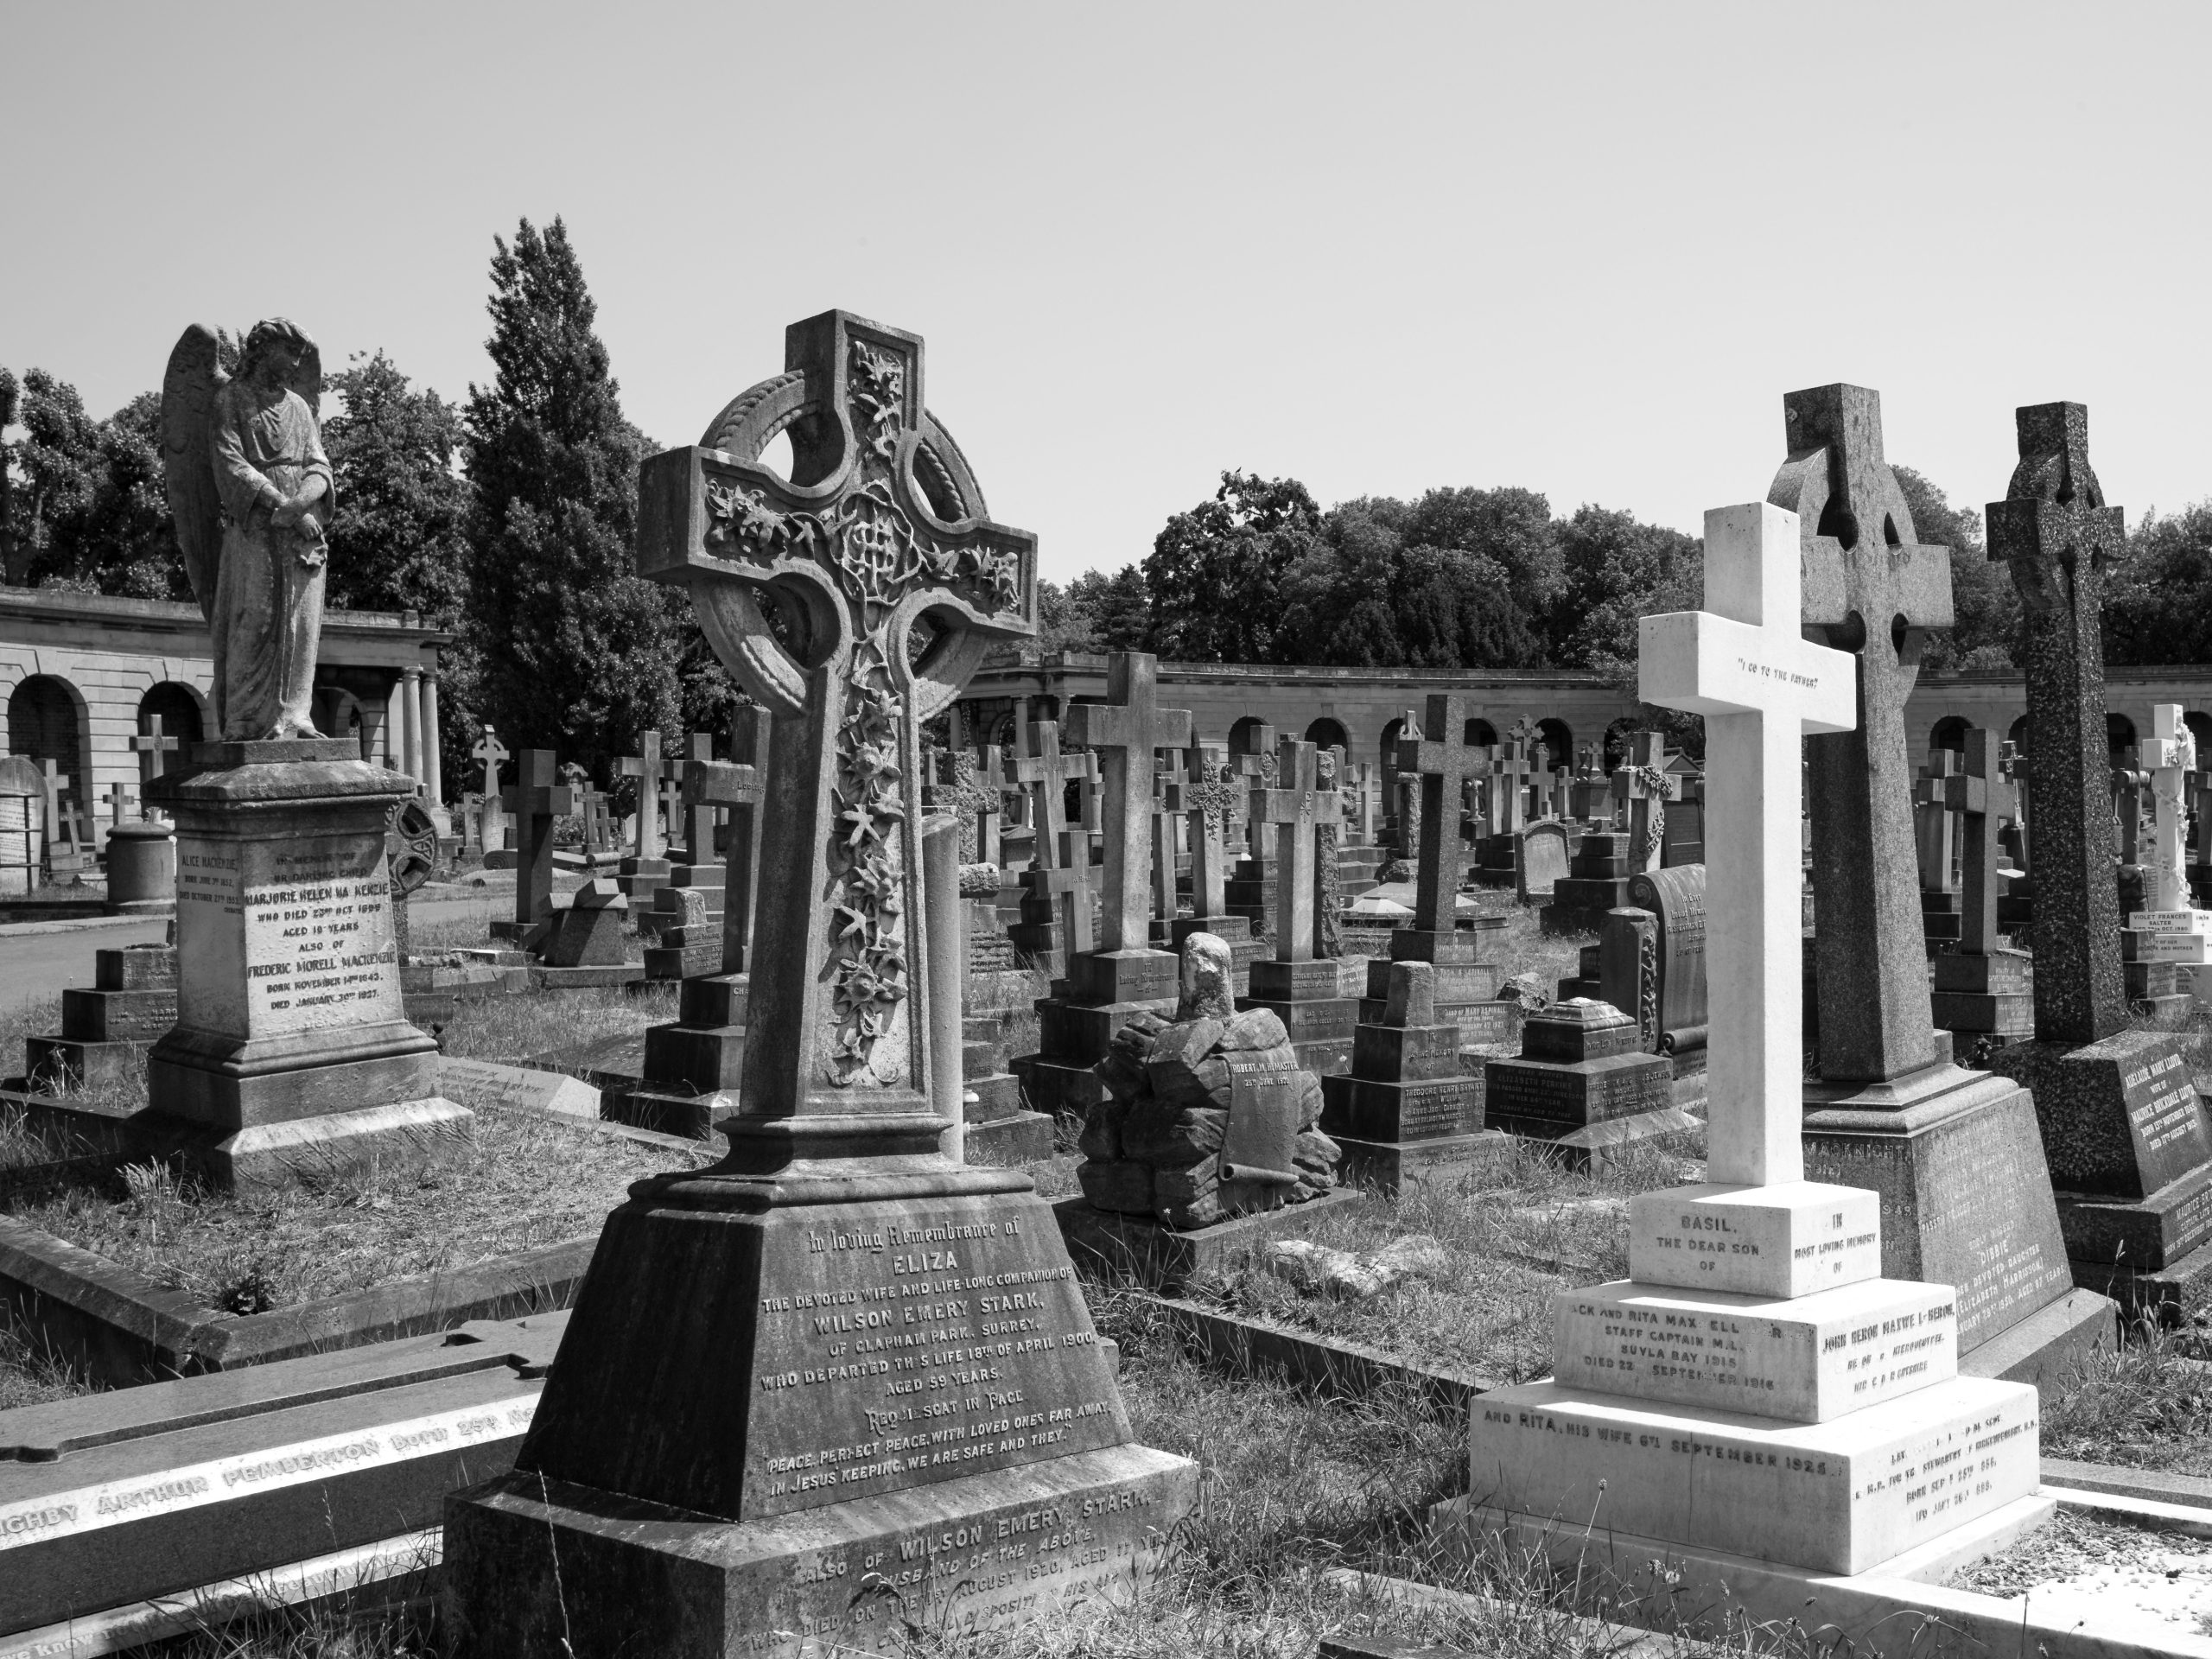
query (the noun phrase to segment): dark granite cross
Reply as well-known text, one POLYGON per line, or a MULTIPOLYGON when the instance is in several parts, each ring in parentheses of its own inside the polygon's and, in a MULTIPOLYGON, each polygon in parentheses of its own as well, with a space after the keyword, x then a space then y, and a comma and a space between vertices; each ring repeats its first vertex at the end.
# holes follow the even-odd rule
POLYGON ((1961 874, 1962 909, 1961 954, 1989 955, 1999 947, 1996 910, 2000 887, 1999 830, 2011 807, 2011 786, 2004 777, 1998 734, 1982 728, 1969 728, 1966 734, 1963 770, 1951 769, 1942 779, 1939 799, 1944 815, 1959 814, 1962 820, 1961 874))
POLYGON ((576 811, 575 794, 568 785, 558 784, 555 752, 528 748, 520 756, 514 782, 501 791, 501 806, 515 820, 517 868, 515 923, 525 928, 550 919, 552 912, 553 829, 556 817, 576 811))
POLYGON ((1820 984, 1850 990, 1821 999, 1820 1074, 1828 1082, 1888 1080, 1930 1065, 1935 1058, 1934 1031, 1910 805, 1913 773, 1903 721, 1926 631, 1953 625, 1948 554, 1942 547, 1918 545, 1909 506, 1884 455, 1878 393, 1836 384, 1789 393, 1783 398, 1788 456, 1770 487, 1769 502, 1798 514, 1803 569, 1802 620, 1808 636, 1857 658, 1858 721, 1852 730, 1808 738, 1820 984))
POLYGON ((730 810, 725 847, 721 974, 747 974, 755 899, 756 852, 759 841, 758 817, 766 788, 766 769, 772 741, 772 718, 766 709, 750 705, 733 711, 731 762, 717 761, 696 752, 706 739, 694 736, 694 758, 685 762, 683 798, 694 826, 705 825, 705 836, 690 845, 695 866, 711 857, 715 809, 730 810))
POLYGON ((1102 947, 1106 952, 1150 949, 1149 835, 1155 750, 1187 748, 1192 740, 1192 717, 1187 710, 1163 709, 1157 705, 1157 658, 1147 653, 1120 652, 1108 655, 1106 702, 1075 704, 1068 713, 1068 736, 1097 755, 1102 774, 1104 854, 1102 947))
POLYGON ((1316 745, 1286 737, 1277 745, 1276 785, 1251 791, 1251 819, 1255 826, 1274 827, 1277 833, 1276 961, 1301 962, 1314 960, 1317 932, 1315 910, 1317 830, 1342 823, 1342 798, 1332 784, 1325 788, 1319 783, 1316 745))
POLYGON ((1166 943, 1178 912, 1176 818, 1179 814, 1178 751, 1171 750, 1158 758, 1150 779, 1151 911, 1154 944, 1166 943))
POLYGON ((1413 928, 1417 931, 1450 933, 1455 929, 1460 857, 1459 821, 1463 787, 1466 781, 1490 774, 1492 764, 1488 751, 1463 741, 1467 717, 1465 700, 1458 695, 1432 694, 1427 697, 1421 735, 1399 738, 1396 765, 1400 774, 1420 780, 1419 860, 1413 928))
POLYGON ((1268 845, 1264 831, 1249 815, 1250 792, 1268 786, 1274 780, 1277 760, 1277 740, 1274 727, 1262 723, 1249 734, 1252 747, 1232 759, 1229 771, 1239 780, 1237 805, 1247 808, 1243 826, 1249 855, 1264 863, 1272 861, 1275 850, 1268 845))
MULTIPOLYGON (((713 861, 717 804, 698 795, 691 781, 698 767, 715 766, 712 734, 694 732, 688 736, 685 758, 673 767, 678 780, 680 797, 678 805, 684 828, 684 846, 688 861, 696 868, 713 861)), ((740 708, 734 718, 741 722, 752 710, 740 708)))
POLYGON ((1033 803, 1033 852, 1031 890, 1054 905, 1058 913, 1063 952, 1071 955, 1090 952, 1094 947, 1089 867, 1089 837, 1068 829, 1065 816, 1065 786, 1070 780, 1080 781, 1096 775, 1097 756, 1087 751, 1070 756, 1061 752, 1058 722, 1033 721, 1027 728, 1028 753, 1015 759, 1016 779, 1029 787, 1033 803))
POLYGON ((1934 749, 1914 785, 1917 855, 1920 884, 1924 892, 1948 892, 1954 890, 1954 870, 1957 862, 1955 806, 1951 805, 1950 781, 1963 775, 1961 755, 1948 748, 1934 749))
POLYGON ((773 970, 753 976, 741 1111, 729 1121, 728 1174, 765 1173, 798 1160, 938 1156, 944 1122, 936 1114, 921 862, 920 728, 956 700, 993 642, 1033 633, 1035 537, 992 522, 967 461, 925 406, 920 337, 832 310, 786 330, 786 371, 726 405, 698 446, 657 455, 641 468, 637 544, 639 574, 685 584, 719 659, 775 718, 753 952, 773 970), (788 478, 759 459, 779 434, 792 445, 788 478))
POLYGON ((1989 504, 1986 515, 1988 556, 2005 562, 2023 605, 2022 633, 2030 728, 2028 802, 2033 836, 2036 1035, 2038 1039, 2080 1046, 2113 1036, 2128 1024, 2120 951, 2120 912, 2112 866, 2109 741, 2100 626, 2106 567, 2125 556, 2124 513, 2107 505, 2087 455, 2086 408, 2058 402, 2016 410, 2019 460, 2004 501, 1989 504))

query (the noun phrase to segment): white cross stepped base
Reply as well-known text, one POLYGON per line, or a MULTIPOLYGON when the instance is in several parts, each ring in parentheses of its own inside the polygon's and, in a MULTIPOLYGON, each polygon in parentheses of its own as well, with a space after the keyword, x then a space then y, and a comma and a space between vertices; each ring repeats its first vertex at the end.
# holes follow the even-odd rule
POLYGON ((1713 611, 1643 619, 1641 683, 1646 700, 1707 715, 1707 852, 1727 878, 1708 895, 1712 1184, 1645 1194, 1630 1200, 1630 1281, 1561 1293, 1554 1302, 1555 1377, 1482 1395, 1471 1408, 1471 1496, 1494 1518, 1538 1520, 1825 1572, 1857 1574, 2035 1492, 2039 1481, 2038 1397, 2032 1386, 1960 1376, 1953 1287, 1880 1278, 1880 1199, 1874 1192, 1801 1179, 1799 739, 1804 732, 1847 730, 1855 717, 1851 658, 1799 638, 1799 526, 1795 514, 1757 503, 1707 514, 1706 592, 1713 611))

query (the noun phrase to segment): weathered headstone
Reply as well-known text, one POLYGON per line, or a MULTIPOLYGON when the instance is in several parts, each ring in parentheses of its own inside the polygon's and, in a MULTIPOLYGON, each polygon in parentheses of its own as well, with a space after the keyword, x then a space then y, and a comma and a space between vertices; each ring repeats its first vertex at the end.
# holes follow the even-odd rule
MULTIPOLYGON (((1488 776, 1491 762, 1484 750, 1462 741, 1468 714, 1462 696, 1434 693, 1428 697, 1422 721, 1401 737, 1396 757, 1400 777, 1417 786, 1419 839, 1422 851, 1416 875, 1414 917, 1390 936, 1389 961, 1426 961, 1436 968, 1433 995, 1439 1020, 1456 1024, 1468 1044, 1493 1044, 1510 1039, 1517 1011, 1497 997, 1503 970, 1484 950, 1503 918, 1481 918, 1487 925, 1465 930, 1458 925, 1459 863, 1457 824, 1462 781, 1488 776)), ((1360 1020, 1375 1024, 1389 997, 1389 962, 1370 959, 1360 1020)))
POLYGON ((1092 949, 1092 897, 1087 840, 1068 830, 1065 813, 1065 786, 1094 774, 1097 758, 1089 753, 1069 755, 1061 753, 1058 722, 1033 722, 1027 731, 1028 753, 1015 759, 1015 777, 1031 791, 1033 812, 1033 849, 1030 868, 1023 873, 1020 923, 1008 931, 1017 950, 1056 979, 1065 975, 1069 956, 1092 949))
POLYGON ((1613 798, 1625 807, 1629 873, 1639 873, 1662 868, 1668 803, 1679 798, 1680 777, 1669 769, 1663 734, 1649 732, 1631 734, 1629 753, 1613 779, 1613 798))
POLYGON ((1185 772, 1173 787, 1173 798, 1185 816, 1191 860, 1192 915, 1177 918, 1171 931, 1173 946, 1179 955, 1188 938, 1200 932, 1220 939, 1230 949, 1236 995, 1247 992, 1250 964, 1266 953, 1266 945, 1253 936, 1249 918, 1227 913, 1224 894, 1234 798, 1241 794, 1227 774, 1227 767, 1194 741, 1185 752, 1185 772))
POLYGON ((1349 1074, 1322 1078, 1324 1106, 1320 1126, 1344 1154, 1344 1178, 1394 1191, 1405 1180, 1459 1174, 1502 1152, 1510 1142, 1503 1134, 1484 1131, 1484 1079, 1461 1069, 1459 1028, 1437 1014, 1434 994, 1435 968, 1427 962, 1395 962, 1388 964, 1388 992, 1379 1020, 1357 1025, 1349 1074))
POLYGON ((1104 852, 1098 947, 1069 950, 1065 983, 1038 1002, 1039 1052, 1014 1062, 1034 1109, 1048 1114, 1084 1111, 1101 1098, 1102 1086, 1092 1069, 1105 1055, 1116 1031, 1139 1013, 1173 1004, 1178 958, 1150 945, 1150 782, 1156 748, 1186 748, 1192 740, 1188 712, 1158 708, 1156 659, 1147 653, 1114 652, 1108 658, 1108 702, 1075 705, 1070 711, 1068 735, 1090 749, 1102 779, 1100 805, 1104 852))
POLYGON ((145 787, 168 770, 168 756, 178 751, 180 741, 176 737, 164 735, 162 718, 157 714, 146 716, 147 730, 130 738, 130 748, 140 755, 141 796, 144 798, 145 787))
POLYGON ((178 1001, 176 949, 172 945, 150 944, 95 950, 94 987, 66 988, 61 995, 61 1031, 58 1036, 26 1036, 26 1078, 32 1090, 56 1094, 129 1084, 141 1072, 149 1048, 176 1023, 178 1001))
MULTIPOLYGON (((642 1072, 636 1086, 608 1090, 604 1105, 607 1116, 662 1132, 705 1138, 732 1107, 745 1062, 752 936, 759 903, 757 881, 772 727, 769 710, 756 704, 734 711, 730 761, 696 761, 685 772, 686 797, 729 812, 720 866, 689 868, 690 879, 711 881, 723 903, 720 913, 702 919, 702 938, 695 940, 688 923, 680 931, 664 928, 660 949, 677 957, 680 978, 677 1020, 646 1028, 642 1072)), ((655 904, 693 889, 671 887, 656 895, 655 904)), ((652 974, 656 949, 647 949, 648 974, 652 974)))
POLYGON ((775 716, 742 1109, 723 1124, 732 1151, 714 1170, 645 1181, 609 1219, 514 1473, 452 1501, 442 1567, 449 1606, 484 1651, 724 1656, 766 1636, 764 1653, 827 1642, 885 1643, 893 1615, 933 1628, 1018 1618, 1039 1571, 1066 1592, 1141 1577, 1194 1497, 1195 1465, 1136 1446, 1049 1211, 1018 1171, 952 1166, 941 1154, 919 873, 918 728, 957 696, 992 639, 1027 636, 1034 601, 1034 539, 988 521, 967 462, 923 406, 919 339, 835 312, 791 328, 787 373, 733 402, 700 446, 654 457, 640 472, 639 569, 688 585, 724 664, 775 716), (934 1574, 938 1551, 1022 1530, 1030 1546, 1020 1572, 934 1574), (760 606, 762 589, 806 594, 823 620, 804 660, 781 645, 760 606), (791 434, 795 486, 756 460, 778 431, 791 434), (1027 1527, 1046 1515, 1084 1516, 1089 1536, 1027 1527), (937 634, 910 664, 907 636, 926 610, 937 634), (934 1392, 929 1357, 968 1356, 934 1392), (873 1572, 897 1594, 856 1594, 873 1572))
POLYGON ((1318 955, 1317 878, 1319 829, 1341 823, 1342 798, 1333 786, 1321 785, 1315 745, 1287 737, 1280 741, 1274 775, 1279 785, 1250 791, 1251 822, 1274 832, 1275 938, 1272 957, 1255 961, 1249 970, 1249 992, 1239 1006, 1272 1010, 1289 1033, 1301 1069, 1321 1077, 1342 1072, 1349 1068, 1358 999, 1341 995, 1337 958, 1318 955))
POLYGON ((1989 505, 1989 556, 2005 560, 2021 597, 2031 737, 2029 796, 2035 835, 2034 1041, 2008 1045, 1992 1058, 1992 1067, 2031 1089, 2075 1282, 2113 1288, 2132 1301, 2193 1300, 2212 1253, 2212 1135, 2182 1050, 2167 1033, 2129 1028, 2121 965, 2120 919, 2109 835, 2109 753, 2100 623, 2107 566, 2126 555, 2123 510, 2107 505, 2087 455, 2087 410, 2065 403, 2020 408, 2017 416, 2020 457, 2004 501, 1989 505))
POLYGON ((1940 804, 1947 815, 1955 811, 1961 822, 1962 873, 1960 886, 1960 929, 1955 949, 1934 957, 1932 1011, 1936 1025, 1969 1040, 2009 1041, 2028 1039, 2034 1033, 2031 960, 2025 953, 2003 946, 1997 930, 1999 892, 1998 830, 2012 791, 2001 770, 1995 733, 1970 726, 1964 735, 1963 770, 1948 778, 1940 804))
POLYGON ((2151 823, 2141 837, 2140 901, 2128 915, 2121 937, 2124 978, 2131 1014, 2168 1029, 2185 1026, 2198 1001, 2195 992, 2212 959, 2212 913, 2193 909, 2185 870, 2185 781, 2196 766, 2196 742, 2177 703, 2153 706, 2154 735, 2138 747, 2143 796, 2149 802, 2151 823))
MULTIPOLYGON (((1856 659, 1856 725, 1807 743, 1817 909, 1818 1079, 1805 1085, 1807 1164, 1821 1179, 1884 1194, 1883 1269, 1890 1277, 1952 1283, 1958 1289, 1960 1344, 1969 1362, 2018 1376, 2062 1364, 2111 1330, 2108 1304, 2072 1296, 2031 1103, 2017 1084, 1955 1067, 1933 1025, 1910 811, 1910 765, 1902 720, 1924 631, 1951 622, 1948 554, 1916 543, 1910 510, 1882 453, 1878 394, 1838 385, 1790 394, 1784 399, 1788 453, 1768 499, 1798 515, 1803 575, 1801 621, 1807 632, 1856 659)), ((1715 892, 1733 889, 1732 869, 1715 892)))
POLYGON ((1550 936, 1599 931, 1608 912, 1626 904, 1630 865, 1629 833, 1606 826, 1587 830, 1576 846, 1567 874, 1554 881, 1552 902, 1539 913, 1541 931, 1550 936))
POLYGON ((1517 833, 1515 864, 1515 883, 1516 901, 1524 906, 1554 900, 1558 882, 1570 874, 1571 863, 1566 824, 1554 817, 1537 820, 1517 833))
POLYGON ((505 789, 500 804, 514 824, 516 844, 516 905, 512 922, 491 924, 493 937, 508 939, 524 950, 534 950, 550 931, 555 819, 575 811, 574 793, 569 787, 556 783, 556 756, 553 751, 532 749, 521 752, 514 783, 505 789))
POLYGON ((629 904, 613 878, 601 877, 583 883, 573 895, 569 907, 556 912, 554 929, 542 955, 548 969, 596 969, 620 966, 625 963, 624 925, 629 904))
POLYGON ((1859 1574, 2037 1491, 2037 1392, 2029 1385, 1957 1376, 1957 1296, 1949 1286, 1880 1279, 1880 1196, 1805 1179, 1800 1135, 1798 753, 1803 729, 1833 732, 1853 717, 1849 659, 1799 639, 1796 624, 1797 525, 1763 502, 1707 516, 1705 594, 1716 610, 1643 619, 1640 688, 1645 700, 1704 715, 1713 800, 1712 861, 1730 875, 1713 889, 1712 1128, 1708 1184, 1639 1195, 1630 1200, 1630 1281, 1560 1293, 1554 1305, 1555 1376, 1488 1394, 1472 1404, 1471 1489, 1487 1523, 1595 1514, 1638 1550, 1661 1551, 1701 1589, 1723 1556, 1859 1574))
POLYGON ((506 832, 501 805, 504 798, 500 779, 500 767, 511 753, 499 741, 493 728, 486 725, 480 740, 471 751, 471 756, 480 763, 483 773, 480 794, 485 807, 481 829, 481 850, 486 853, 505 849, 506 832))
POLYGON ((1276 779, 1279 745, 1273 727, 1262 724, 1247 734, 1251 747, 1230 756, 1228 774, 1236 786, 1233 811, 1242 833, 1232 838, 1244 851, 1233 865, 1224 883, 1224 903, 1229 914, 1245 919, 1252 934, 1272 944, 1278 931, 1279 872, 1275 867, 1279 849, 1272 828, 1252 817, 1251 805, 1276 779))

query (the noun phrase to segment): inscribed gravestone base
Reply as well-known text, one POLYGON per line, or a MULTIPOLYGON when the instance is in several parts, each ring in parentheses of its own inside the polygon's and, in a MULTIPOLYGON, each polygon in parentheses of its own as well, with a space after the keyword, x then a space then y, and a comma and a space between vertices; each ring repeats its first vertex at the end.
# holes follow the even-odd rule
POLYGON ((1049 1211, 1019 1172, 957 1167, 944 1158, 928 976, 930 913, 920 899, 917 731, 964 685, 992 639, 1027 636, 1034 601, 1034 538, 990 522, 967 462, 924 406, 919 338, 832 311, 787 332, 787 372, 734 400, 697 446, 646 461, 640 476, 640 571, 686 584, 723 664, 774 714, 741 1109, 723 1125, 732 1150, 713 1170, 641 1183, 609 1220, 529 1435, 513 1477, 457 1497, 448 1509, 444 1572, 460 1624, 486 1655, 636 1650, 716 1656, 764 1636, 757 1651, 794 1653, 824 1638, 867 1641, 899 1618, 986 1624, 1141 1573, 1193 1497, 1194 1466, 1136 1446, 1049 1211), (838 607, 834 647, 804 665, 783 649, 760 607, 763 588, 774 599, 838 607), (797 487, 756 461, 778 430, 792 435, 797 487), (997 1536, 1026 1544, 982 1571, 968 1529, 997 1536), (910 664, 907 635, 925 608, 938 633, 910 664), (871 1573, 890 1594, 855 1597, 871 1573))
POLYGON ((178 1021, 148 1055, 149 1133, 182 1142, 186 1161, 216 1187, 283 1183, 365 1165, 430 1161, 451 1153, 472 1130, 473 1115, 437 1095, 435 1041, 405 1020, 394 932, 385 829, 395 805, 416 795, 414 780, 363 762, 352 740, 308 739, 197 745, 191 763, 149 786, 175 822, 179 858, 178 1021))
POLYGON ((1484 1080, 1459 1066, 1460 1030, 1437 1014, 1434 995, 1435 968, 1426 962, 1396 962, 1387 964, 1389 993, 1377 1020, 1363 1020, 1356 1029, 1350 1074, 1322 1078, 1324 1108, 1319 1128, 1340 1147, 1344 1178, 1395 1192, 1405 1179, 1459 1174, 1507 1151, 1510 1138, 1484 1129, 1484 1080))
POLYGON ((2118 902, 2109 859, 2109 764, 2100 626, 2106 566, 2126 554, 2123 511, 2107 505, 2087 454, 2086 409, 2063 403, 2020 408, 2016 416, 2020 457, 2004 501, 1989 505, 1990 557, 2005 560, 2022 601, 2031 740, 2028 797, 2035 852, 2034 986, 2036 1039, 2000 1049, 1992 1066, 2031 1089, 2075 1281, 2159 1299, 2187 1295, 2189 1283, 2212 1268, 2212 1135, 2177 1044, 2165 1033, 2128 1029, 2120 968, 2118 902))
POLYGON ((2110 1306, 2073 1294, 2028 1092, 2004 1079, 1955 1067, 1933 1024, 1910 806, 1912 770, 1902 719, 1924 632, 1952 620, 1948 553, 1917 543, 1911 512, 1883 453, 1878 394, 1863 388, 1834 385, 1784 397, 1787 457, 1770 488, 1769 501, 1797 514, 1804 579, 1801 620, 1808 632, 1855 658, 1856 726, 1808 741, 1806 766, 1819 923, 1817 940, 1819 1080, 1805 1085, 1807 1163, 1819 1179, 1882 1193, 1885 1275, 1951 1283, 1959 1290, 1960 1346, 1968 1370, 1988 1366, 2016 1377, 2060 1366, 2109 1332, 2110 1306), (1859 628, 1859 617, 1901 618, 1897 628, 1859 628))
POLYGON ((1643 620, 1640 688, 1648 700, 1705 715, 1713 803, 1713 854, 1732 877, 1713 895, 1713 1115, 1709 1184, 1639 1196, 1630 1205, 1630 1281, 1562 1293, 1554 1305, 1557 1377, 1487 1395, 1472 1408, 1471 1489, 1484 1497, 1484 1519, 1586 1515, 1643 1549, 1738 1555, 1827 1573, 1858 1573, 2036 1490, 2035 1392, 2024 1385, 1957 1377, 1955 1300, 1946 1287, 1880 1280, 1879 1204, 1873 1193, 1806 1181, 1798 1130, 1798 747, 1803 728, 1833 731, 1853 716, 1847 658, 1797 637, 1796 526, 1787 513, 1759 503, 1707 515, 1706 594, 1719 610, 1643 620), (1974 1485, 1927 1502, 1931 1488, 1952 1488, 1960 1442, 1974 1440, 1974 1485))

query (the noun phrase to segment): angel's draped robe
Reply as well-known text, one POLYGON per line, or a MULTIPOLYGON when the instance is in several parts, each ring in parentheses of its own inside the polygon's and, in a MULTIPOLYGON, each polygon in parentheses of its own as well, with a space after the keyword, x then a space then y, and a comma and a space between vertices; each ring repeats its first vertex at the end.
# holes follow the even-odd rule
POLYGON ((272 397, 235 378, 217 394, 211 434, 214 479, 224 511, 223 539, 211 629, 218 718, 223 739, 242 741, 315 735, 310 703, 324 598, 326 549, 321 532, 275 526, 271 514, 315 476, 323 479, 326 492, 310 511, 318 524, 325 523, 334 505, 334 483, 314 413, 298 395, 287 390, 272 397))

